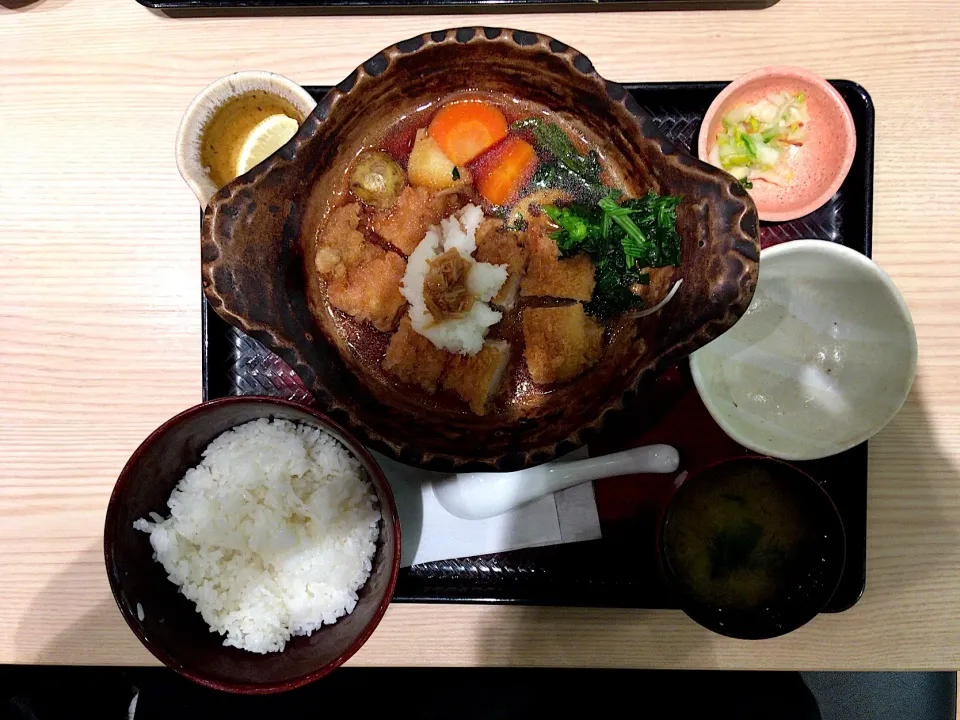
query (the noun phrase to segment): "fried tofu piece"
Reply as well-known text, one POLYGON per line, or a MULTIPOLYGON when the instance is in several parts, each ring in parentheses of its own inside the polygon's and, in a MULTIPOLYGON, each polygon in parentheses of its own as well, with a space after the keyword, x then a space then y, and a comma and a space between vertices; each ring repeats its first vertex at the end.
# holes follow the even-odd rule
POLYGON ((383 369, 405 383, 418 386, 432 395, 436 390, 444 370, 455 355, 436 346, 429 340, 415 331, 407 315, 401 321, 397 332, 392 336, 382 363, 383 369))
POLYGON ((649 276, 649 283, 645 285, 634 285, 633 291, 643 299, 644 307, 652 307, 664 299, 672 287, 678 271, 677 267, 669 266, 665 267, 645 268, 641 270, 649 276))
POLYGON ((541 308, 531 308, 523 311, 523 331, 525 343, 525 356, 531 377, 537 383, 548 384, 572 379, 597 362, 602 353, 602 339, 603 329, 591 317, 587 316, 581 304, 577 303, 559 307, 541 308))
POLYGON ((497 265, 506 265, 508 274, 506 281, 492 301, 496 305, 507 309, 512 308, 515 303, 522 277, 527 265, 528 255, 522 234, 505 228, 500 220, 490 219, 481 224, 476 233, 477 249, 475 255, 476 261, 497 265))
POLYGON ((509 360, 509 344, 504 341, 487 341, 477 355, 454 355, 444 373, 442 384, 443 388, 455 392, 468 403, 472 411, 481 416, 487 412, 487 401, 497 390, 509 360))
POLYGON ((547 232, 537 226, 532 226, 527 234, 526 245, 529 252, 529 260, 526 273, 521 284, 521 296, 545 296, 583 301, 589 301, 593 294, 595 269, 590 257, 582 253, 570 258, 560 259, 556 243, 547 232))
POLYGON ((460 199, 456 193, 434 191, 424 187, 407 186, 400 194, 395 204, 391 209, 378 212, 371 221, 371 229, 406 255, 410 255, 424 237, 428 228, 456 211, 460 205, 460 199))
POLYGON ((327 289, 328 299, 333 306, 360 320, 371 322, 379 330, 385 332, 394 329, 406 302, 398 290, 405 271, 405 261, 398 255, 367 243, 360 262, 348 272, 345 279, 329 282, 327 289))
POLYGON ((359 217, 359 205, 354 203, 335 209, 318 239, 315 266, 318 272, 327 282, 327 297, 331 305, 360 320, 371 322, 378 330, 388 331, 394 328, 406 302, 398 290, 407 264, 397 253, 387 251, 365 239, 358 229, 359 217))
POLYGON ((348 269, 357 265, 360 261, 366 241, 362 232, 358 230, 360 206, 357 202, 335 208, 318 239, 315 263, 318 272, 328 280, 342 280, 346 275, 348 269))

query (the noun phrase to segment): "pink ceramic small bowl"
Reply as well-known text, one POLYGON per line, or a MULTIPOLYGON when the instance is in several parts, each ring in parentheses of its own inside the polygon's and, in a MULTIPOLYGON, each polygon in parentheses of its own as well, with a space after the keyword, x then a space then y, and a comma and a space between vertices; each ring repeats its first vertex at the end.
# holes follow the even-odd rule
POLYGON ((721 120, 731 110, 739 105, 752 104, 773 93, 785 90, 802 91, 805 95, 809 119, 807 139, 793 161, 795 177, 790 185, 782 187, 763 181, 755 182, 749 193, 755 202, 761 220, 775 222, 792 220, 808 214, 822 206, 836 193, 850 169, 856 149, 856 133, 850 110, 835 88, 824 79, 808 71, 793 67, 765 67, 746 74, 729 84, 716 98, 707 110, 699 134, 698 157, 707 163, 722 127, 721 120))

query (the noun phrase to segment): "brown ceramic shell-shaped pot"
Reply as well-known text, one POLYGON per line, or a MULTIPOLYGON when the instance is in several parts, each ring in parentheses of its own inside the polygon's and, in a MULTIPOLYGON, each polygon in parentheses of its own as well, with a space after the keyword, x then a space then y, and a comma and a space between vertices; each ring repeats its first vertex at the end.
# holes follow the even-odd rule
POLYGON ((529 32, 491 28, 463 28, 430 33, 398 43, 369 59, 324 97, 293 140, 265 163, 225 187, 212 200, 203 218, 203 289, 216 312, 281 356, 314 392, 320 408, 373 447, 410 464, 441 468, 478 467, 512 469, 542 462, 581 444, 614 413, 641 395, 644 381, 721 334, 746 311, 756 283, 759 256, 758 219, 754 205, 737 181, 671 145, 622 86, 602 79, 585 56, 555 39, 529 32), (653 191, 685 197, 678 210, 678 229, 683 239, 683 264, 673 275, 684 280, 675 297, 658 314, 617 322, 602 361, 578 379, 527 402, 482 417, 419 396, 383 377, 377 361, 363 356, 327 304, 313 266, 316 228, 342 193, 349 161, 400 115, 456 91, 480 88, 540 103, 600 141, 600 152, 620 171, 633 195, 653 191))

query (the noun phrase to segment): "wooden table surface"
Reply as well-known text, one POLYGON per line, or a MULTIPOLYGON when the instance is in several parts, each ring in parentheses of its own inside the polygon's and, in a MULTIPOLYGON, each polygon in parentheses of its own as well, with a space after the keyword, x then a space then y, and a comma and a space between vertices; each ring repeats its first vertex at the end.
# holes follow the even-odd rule
POLYGON ((215 78, 240 69, 271 69, 307 84, 334 83, 378 49, 423 31, 466 24, 521 27, 553 35, 589 54, 600 74, 621 81, 727 80, 763 64, 799 64, 828 77, 856 79, 873 95, 877 118, 874 256, 904 292, 919 333, 920 369, 912 394, 899 417, 870 444, 868 580, 865 596, 850 612, 822 617, 784 639, 750 643, 724 639, 699 628, 678 612, 457 605, 393 605, 367 646, 351 661, 356 665, 505 665, 703 668, 910 669, 960 667, 960 331, 960 261, 955 245, 960 219, 960 102, 960 3, 943 0, 783 0, 769 10, 726 12, 401 16, 170 17, 127 0, 0 0, 0 663, 154 664, 124 623, 109 592, 101 551, 103 516, 110 490, 127 456, 156 425, 201 398, 198 205, 175 168, 173 143, 180 116, 197 91, 215 78))

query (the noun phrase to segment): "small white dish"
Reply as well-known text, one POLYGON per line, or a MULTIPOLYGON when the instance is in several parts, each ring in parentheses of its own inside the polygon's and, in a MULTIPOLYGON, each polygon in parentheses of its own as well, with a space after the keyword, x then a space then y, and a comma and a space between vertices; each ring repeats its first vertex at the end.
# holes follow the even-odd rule
POLYGON ((893 282, 874 262, 856 251, 826 240, 795 240, 762 250, 758 286, 747 312, 733 328, 692 355, 690 361, 694 383, 710 415, 729 436, 748 449, 785 460, 808 460, 834 455, 864 442, 882 429, 898 413, 911 389, 917 366, 917 340, 910 312, 893 282))
POLYGON ((264 71, 241 71, 218 79, 203 89, 189 105, 181 121, 176 138, 176 155, 178 170, 198 199, 203 210, 211 198, 221 187, 211 178, 209 170, 201 160, 201 145, 206 127, 220 110, 239 98, 252 93, 264 93, 278 98, 293 108, 300 117, 300 122, 310 114, 316 105, 316 101, 303 87, 283 76, 264 71))
POLYGON ((527 504, 542 497, 583 483, 602 478, 644 473, 670 473, 677 470, 679 463, 679 453, 670 445, 656 444, 576 461, 552 462, 514 472, 480 472, 455 474, 432 482, 434 493, 441 506, 449 513, 462 519, 477 520, 493 517, 527 504))

